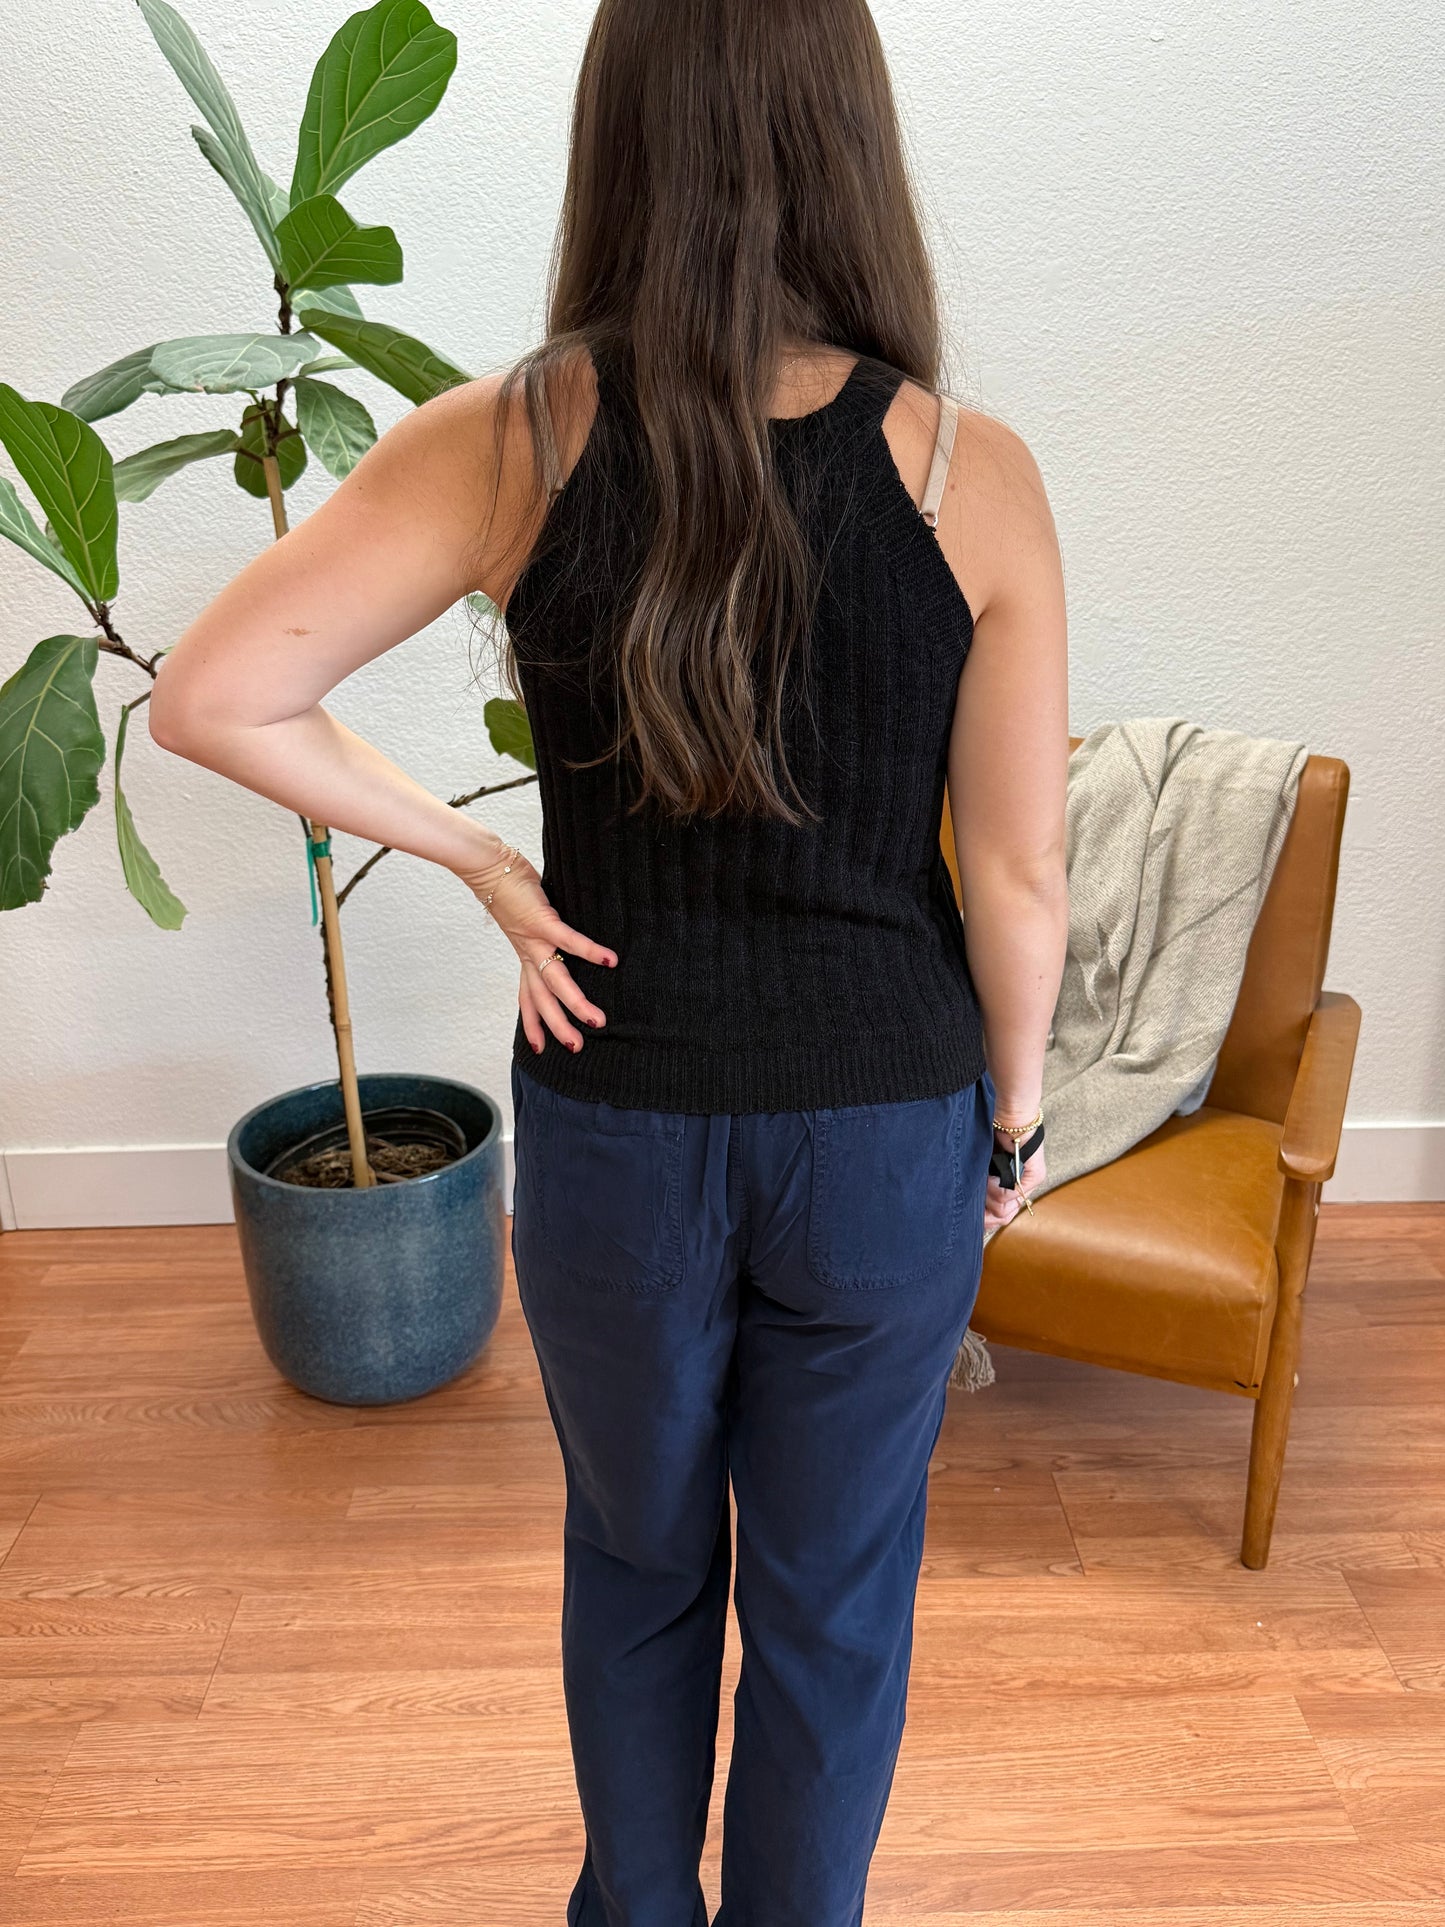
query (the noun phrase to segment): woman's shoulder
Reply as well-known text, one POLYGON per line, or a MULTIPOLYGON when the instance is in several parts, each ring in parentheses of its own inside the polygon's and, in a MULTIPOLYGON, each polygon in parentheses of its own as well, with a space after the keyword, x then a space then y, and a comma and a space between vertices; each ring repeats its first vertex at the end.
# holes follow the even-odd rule
POLYGON ((498 595, 497 568, 530 547, 530 535, 543 516, 549 491, 568 474, 586 439, 597 401, 596 370, 586 349, 569 350, 543 361, 537 393, 554 439, 550 450, 528 407, 524 383, 505 370, 470 378, 417 405, 386 432, 367 458, 371 485, 385 484, 392 496, 424 515, 436 542, 458 546, 473 586, 498 595))
MULTIPOLYGON (((976 616, 1025 568, 1053 550, 1057 539, 1041 467, 1025 437, 1009 423, 951 396, 957 407, 957 428, 937 525, 937 535, 976 616)), ((934 453, 940 422, 940 393, 905 377, 883 423, 896 466, 915 503, 921 501, 934 453)))
POLYGON ((962 458, 962 465, 981 469, 979 481, 999 486, 1039 472, 1038 465, 1024 436, 1008 422, 972 407, 959 397, 926 386, 905 376, 900 379, 887 427, 896 416, 899 427, 931 455, 939 420, 940 393, 947 396, 956 405, 958 424, 955 459, 962 458))
MULTIPOLYGON (((519 371, 505 370, 464 380, 412 410, 410 440, 417 456, 445 466, 472 467, 493 448, 503 462, 533 451, 533 428, 519 371)), ((552 422, 557 445, 566 468, 586 435, 598 395, 597 369, 586 347, 569 347, 545 358, 539 367, 537 391, 552 422)))

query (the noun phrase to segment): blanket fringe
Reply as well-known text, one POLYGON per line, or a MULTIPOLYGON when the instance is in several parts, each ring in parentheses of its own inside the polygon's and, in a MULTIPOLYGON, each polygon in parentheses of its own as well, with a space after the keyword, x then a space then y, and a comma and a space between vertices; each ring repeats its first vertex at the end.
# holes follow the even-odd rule
POLYGON ((996 1374, 985 1339, 970 1327, 966 1330, 955 1359, 948 1382, 950 1386, 971 1392, 982 1390, 995 1382, 996 1374))

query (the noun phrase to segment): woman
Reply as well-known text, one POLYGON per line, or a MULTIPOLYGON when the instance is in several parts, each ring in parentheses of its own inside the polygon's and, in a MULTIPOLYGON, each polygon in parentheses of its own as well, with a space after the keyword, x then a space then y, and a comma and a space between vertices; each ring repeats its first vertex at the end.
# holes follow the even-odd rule
MULTIPOLYGON (((323 507, 247 568, 193 624, 160 674, 150 712, 157 741, 305 815, 445 866, 483 901, 522 960, 514 1064, 517 1284, 566 1468, 563 1682, 587 1841, 566 1919, 576 1927, 690 1927, 707 1921, 698 1876, 712 1777, 736 1498, 736 1603, 744 1653, 724 1814, 724 1927, 853 1927, 903 1730, 927 1476, 951 1364, 977 1294, 984 1231, 1019 1209, 988 1171, 992 1152, 1038 1136, 1044 1047, 1064 961, 1065 615, 1057 541, 1036 464, 1013 432, 938 395, 939 321, 876 30, 861 0, 602 0, 580 76, 546 343, 506 379, 478 379, 420 408, 387 433, 323 507), (479 588, 501 606, 539 757, 544 869, 424 791, 320 707, 337 682, 479 588), (964 900, 961 923, 938 841, 946 778, 964 900)), ((1024 1190, 1044 1175, 1037 1149, 1022 1167, 1024 1190)))

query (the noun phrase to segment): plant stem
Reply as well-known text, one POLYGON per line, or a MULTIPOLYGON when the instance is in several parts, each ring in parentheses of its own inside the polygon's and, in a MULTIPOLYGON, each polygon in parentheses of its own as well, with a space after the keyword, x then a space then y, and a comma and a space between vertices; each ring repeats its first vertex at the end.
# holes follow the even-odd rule
POLYGON ((102 638, 98 645, 103 652, 114 654, 132 663, 154 680, 164 651, 158 651, 149 658, 143 657, 126 644, 113 626, 108 603, 99 603, 88 607, 93 620, 102 631, 102 638))

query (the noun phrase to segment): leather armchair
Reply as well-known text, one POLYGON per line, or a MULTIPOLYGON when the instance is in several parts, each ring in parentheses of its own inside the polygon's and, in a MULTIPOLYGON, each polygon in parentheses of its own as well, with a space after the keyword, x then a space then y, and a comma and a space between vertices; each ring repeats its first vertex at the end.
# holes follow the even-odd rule
MULTIPOLYGON (((1338 758, 1310 755, 1302 770, 1294 813, 1252 935, 1233 1016, 1203 1105, 1190 1116, 1175 1115, 1120 1157, 1051 1191, 988 1242, 973 1327, 990 1341, 1231 1393, 1255 1400, 1240 1559, 1255 1570, 1267 1564, 1297 1379, 1302 1309, 1322 1186, 1335 1167, 1361 1015, 1352 996, 1323 990, 1350 771, 1338 758)), ((957 894, 960 888, 946 803, 942 843, 957 894)))

